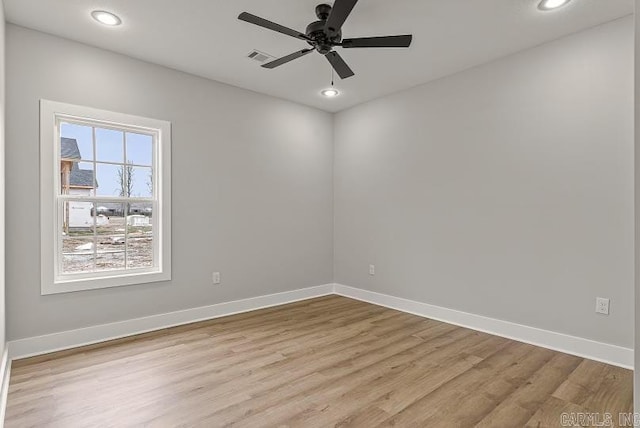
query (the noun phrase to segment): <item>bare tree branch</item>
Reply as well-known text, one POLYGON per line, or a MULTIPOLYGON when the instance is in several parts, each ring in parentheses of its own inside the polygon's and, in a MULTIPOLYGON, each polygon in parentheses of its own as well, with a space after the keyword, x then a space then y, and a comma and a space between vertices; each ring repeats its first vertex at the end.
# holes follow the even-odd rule
POLYGON ((131 197, 133 190, 134 172, 134 168, 129 162, 127 165, 123 165, 118 168, 118 172, 119 196, 124 197, 131 197))

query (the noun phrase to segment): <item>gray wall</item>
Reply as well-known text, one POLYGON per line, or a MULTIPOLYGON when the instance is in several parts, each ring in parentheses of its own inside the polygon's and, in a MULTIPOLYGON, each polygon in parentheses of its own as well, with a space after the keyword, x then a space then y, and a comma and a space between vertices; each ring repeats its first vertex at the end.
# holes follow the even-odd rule
POLYGON ((335 282, 500 319, 628 347, 633 347, 634 218, 633 213, 633 25, 631 16, 553 42, 338 114, 335 119, 335 282), (594 313, 596 296, 611 298, 611 316, 594 313), (368 264, 376 264, 376 276, 368 276, 368 264))
POLYGON ((8 336, 10 340, 317 285, 332 282, 332 116, 321 111, 200 78, 8 24, 7 31, 7 107, 7 241, 12 244, 7 255, 8 336), (48 296, 40 296, 39 274, 39 98, 71 103, 172 121, 173 129, 173 222, 173 280, 169 282, 48 296), (222 272, 222 286, 211 285, 211 271, 222 272))

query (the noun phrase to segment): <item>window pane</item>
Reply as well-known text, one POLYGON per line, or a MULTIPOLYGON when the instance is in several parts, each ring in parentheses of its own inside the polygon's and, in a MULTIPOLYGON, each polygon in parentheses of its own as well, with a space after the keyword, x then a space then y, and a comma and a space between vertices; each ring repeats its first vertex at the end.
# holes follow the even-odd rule
POLYGON ((91 196, 95 195, 94 188, 94 180, 93 163, 85 162, 74 162, 69 164, 70 169, 66 169, 63 160, 62 165, 64 169, 62 171, 61 190, 62 194, 68 195, 85 196, 91 196))
POLYGON ((94 157, 93 148, 93 142, 92 127, 62 122, 60 125, 61 147, 61 151, 60 155, 62 160, 85 160, 92 161, 94 157))
MULTIPOLYGON (((124 205, 119 203, 104 203, 100 202, 97 208, 98 214, 106 215, 111 222, 111 217, 117 217, 124 218, 124 213, 123 209, 124 205)), ((122 231, 124 234, 124 220, 122 220, 122 231)), ((112 221, 118 221, 117 218, 112 221)))
POLYGON ((131 177, 132 179, 132 184, 131 188, 132 192, 131 196, 138 197, 142 197, 149 198, 153 197, 153 185, 152 168, 142 167, 136 167, 132 167, 131 177))
POLYGON ((126 168, 122 165, 117 165, 97 163, 96 166, 96 173, 97 195, 100 196, 128 196, 128 192, 131 190, 128 186, 127 181, 127 173, 131 167, 126 168))
POLYGON ((125 224, 125 214, 126 204, 117 204, 111 203, 106 205, 110 206, 105 212, 103 204, 98 207, 98 215, 96 218, 96 235, 103 238, 107 236, 115 238, 110 242, 104 244, 106 245, 115 245, 124 244, 124 236, 126 231, 125 224))
POLYGON ((92 272, 94 269, 94 237, 93 226, 94 222, 93 213, 94 204, 90 202, 68 201, 62 203, 60 221, 62 245, 61 272, 63 274, 81 273, 92 272))
POLYGON ((127 268, 146 268, 153 267, 153 236, 151 212, 151 204, 132 204, 131 208, 132 212, 127 218, 127 268))
POLYGON ((138 134, 134 133, 126 133, 126 150, 127 162, 129 162, 138 165, 144 165, 151 166, 153 157, 153 137, 149 135, 138 134))
POLYGON ((93 236, 68 236, 63 238, 62 243, 62 274, 86 273, 94 271, 94 240, 93 236))
POLYGON ((124 163, 124 133, 125 132, 99 128, 95 128, 96 138, 96 161, 124 163))
MULTIPOLYGON (((137 203, 131 203, 129 207, 128 213, 131 215, 141 215, 151 217, 152 214, 152 203, 141 203, 135 202, 137 203)), ((149 222, 152 222, 150 217, 149 222)), ((147 220, 140 220, 144 222, 147 220)), ((138 224, 140 221, 138 219, 138 224)))
MULTIPOLYGON (((100 271, 125 270, 125 252, 124 245, 120 248, 112 248, 102 251, 98 251, 96 255, 96 271, 100 271)), ((97 246, 100 248, 100 245, 97 246)))
POLYGON ((63 202, 62 223, 63 233, 79 235, 88 235, 92 234, 93 224, 93 210, 94 206, 92 202, 71 201, 63 202))
POLYGON ((125 269, 125 215, 126 204, 107 204, 97 206, 98 214, 96 218, 96 237, 97 247, 96 270, 100 271, 111 270, 125 269))

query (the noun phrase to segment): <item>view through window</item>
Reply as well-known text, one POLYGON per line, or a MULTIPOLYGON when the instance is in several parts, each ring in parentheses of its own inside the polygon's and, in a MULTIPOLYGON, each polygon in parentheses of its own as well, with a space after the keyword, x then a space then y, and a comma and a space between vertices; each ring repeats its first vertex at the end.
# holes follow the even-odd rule
POLYGON ((154 181, 154 135, 113 128, 105 128, 89 124, 60 121, 58 128, 60 132, 59 164, 60 168, 59 204, 59 274, 64 275, 105 271, 150 268, 154 267, 154 210, 155 206, 154 181))

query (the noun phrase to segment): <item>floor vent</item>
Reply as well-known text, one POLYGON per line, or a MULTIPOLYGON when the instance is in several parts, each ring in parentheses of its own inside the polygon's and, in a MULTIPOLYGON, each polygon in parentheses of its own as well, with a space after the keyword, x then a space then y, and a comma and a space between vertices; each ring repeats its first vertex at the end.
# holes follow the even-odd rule
POLYGON ((249 58, 256 61, 261 63, 265 63, 267 61, 276 58, 272 56, 263 52, 257 50, 253 50, 246 56, 249 58))

